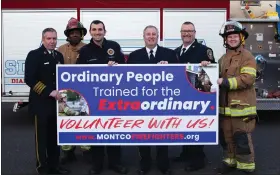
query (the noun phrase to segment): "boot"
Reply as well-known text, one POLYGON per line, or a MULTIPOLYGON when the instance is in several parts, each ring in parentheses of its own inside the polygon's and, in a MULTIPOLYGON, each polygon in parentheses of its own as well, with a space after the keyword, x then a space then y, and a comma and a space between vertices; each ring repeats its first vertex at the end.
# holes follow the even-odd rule
POLYGON ((227 163, 222 163, 222 165, 218 168, 217 169, 217 174, 226 174, 236 170, 236 167, 232 167, 226 164, 227 163))
POLYGON ((61 164, 64 164, 76 161, 77 159, 75 155, 74 150, 69 150, 71 151, 63 151, 63 154, 61 160, 61 164))

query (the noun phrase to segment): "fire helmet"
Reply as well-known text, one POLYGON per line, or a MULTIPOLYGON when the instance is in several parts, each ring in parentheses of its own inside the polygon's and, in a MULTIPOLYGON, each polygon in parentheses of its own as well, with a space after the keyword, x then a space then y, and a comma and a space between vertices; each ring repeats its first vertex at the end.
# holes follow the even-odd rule
POLYGON ((221 28, 219 34, 221 36, 224 38, 224 46, 229 49, 233 49, 231 50, 237 49, 240 45, 244 45, 245 44, 245 40, 247 39, 249 35, 245 28, 244 28, 242 24, 236 21, 228 21, 224 23, 221 28), (236 47, 234 47, 234 48, 230 46, 226 43, 226 39, 228 35, 232 35, 230 34, 240 34, 240 44, 236 47))
POLYGON ((83 25, 81 22, 76 19, 72 17, 68 22, 68 23, 64 32, 64 35, 65 33, 66 37, 69 37, 69 33, 73 30, 80 30, 81 32, 82 38, 83 40, 83 37, 87 34, 87 30, 83 25))

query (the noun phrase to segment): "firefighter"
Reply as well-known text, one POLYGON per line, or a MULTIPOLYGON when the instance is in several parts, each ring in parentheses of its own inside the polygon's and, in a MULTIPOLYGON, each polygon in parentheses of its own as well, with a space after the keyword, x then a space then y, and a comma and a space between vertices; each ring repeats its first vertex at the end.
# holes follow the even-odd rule
POLYGON ((211 82, 209 77, 204 70, 201 70, 201 74, 200 72, 198 76, 197 75, 196 88, 199 90, 205 92, 210 92, 211 90, 212 83, 211 82))
POLYGON ((256 110, 256 95, 254 85, 256 74, 256 62, 253 55, 249 51, 244 48, 245 41, 249 35, 239 22, 233 21, 227 21, 222 27, 220 31, 220 36, 222 36, 224 40, 224 46, 226 47, 227 51, 219 61, 220 73, 220 77, 217 81, 220 87, 219 108, 221 122, 221 137, 223 134, 224 138, 219 138, 224 151, 224 158, 222 162, 222 166, 218 169, 219 174, 224 174, 236 169, 240 170, 241 172, 250 173, 254 172, 255 168, 254 152, 252 138, 251 134, 254 130, 255 126, 257 113, 256 110))
MULTIPOLYGON (((212 49, 198 42, 196 38, 196 29, 194 24, 190 21, 186 21, 181 25, 181 29, 180 33, 181 33, 182 44, 178 47, 175 50, 179 59, 179 62, 185 64, 187 63, 196 64, 200 63, 202 66, 206 66, 210 64, 215 62, 214 54, 212 49)), ((204 152, 204 145, 184 145, 180 156, 175 158, 175 161, 181 161, 185 162, 185 171, 189 172, 190 171, 197 171, 205 167, 205 160, 206 156, 204 152)), ((191 73, 187 73, 189 81, 190 79, 191 84, 195 86, 195 80, 197 77, 197 75, 191 73)))
POLYGON ((76 19, 75 18, 71 18, 68 22, 66 29, 64 32, 65 36, 68 38, 65 40, 69 42, 65 44, 60 46, 57 50, 63 54, 64 60, 64 64, 74 64, 76 63, 80 48, 87 44, 82 42, 82 41, 84 37, 87 33, 87 29, 85 28, 84 28, 83 24, 76 19))
MULTIPOLYGON (((83 24, 76 19, 75 18, 71 18, 68 22, 66 29, 64 32, 65 36, 68 38, 65 40, 69 42, 60 46, 58 49, 59 52, 61 52, 64 58, 64 64, 74 64, 76 63, 80 48, 87 44, 82 42, 82 41, 84 37, 87 33, 87 29, 85 28, 84 28, 83 24)), ((76 159, 75 153, 76 146, 64 145, 61 148, 63 152, 63 155, 61 161, 63 164, 67 162, 75 161, 76 159)), ((81 146, 81 148, 83 152, 84 157, 86 161, 90 161, 89 159, 90 151, 89 153, 90 147, 88 146, 81 146)))
POLYGON ((59 101, 59 116, 75 116, 79 115, 79 112, 72 110, 68 107, 66 103, 67 99, 67 94, 63 93, 61 95, 62 98, 59 101))
POLYGON ((83 116, 87 116, 88 115, 87 110, 87 106, 84 99, 81 99, 80 102, 81 110, 80 111, 80 115, 83 116))
POLYGON ((29 111, 35 119, 35 132, 36 166, 37 174, 67 174, 69 171, 59 166, 59 160, 60 150, 57 144, 57 122, 56 101, 61 98, 59 93, 56 89, 56 64, 63 64, 63 55, 55 50, 57 42, 57 33, 55 29, 51 28, 45 28, 42 33, 42 43, 41 47, 28 53, 25 63, 25 72, 24 79, 26 84, 30 87, 29 100, 29 111))
MULTIPOLYGON (((106 32, 105 25, 101 20, 95 20, 91 22, 89 31, 92 38, 89 43, 80 50, 79 58, 77 60, 77 64, 106 64, 112 66, 117 64, 121 64, 125 63, 125 59, 124 55, 121 50, 120 45, 116 42, 111 40, 107 40, 105 37, 106 32)), ((120 174, 127 174, 128 169, 122 165, 121 158, 121 146, 106 146, 92 146, 91 150, 92 154, 93 163, 91 168, 89 171, 89 175, 97 174, 101 173, 103 169, 105 147, 107 152, 109 168, 110 169, 120 174)))

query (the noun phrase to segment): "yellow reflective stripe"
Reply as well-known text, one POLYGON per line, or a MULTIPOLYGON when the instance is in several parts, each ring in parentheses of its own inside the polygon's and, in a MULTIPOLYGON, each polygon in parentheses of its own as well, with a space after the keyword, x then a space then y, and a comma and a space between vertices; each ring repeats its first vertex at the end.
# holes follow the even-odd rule
POLYGON ((236 78, 228 78, 229 83, 231 91, 232 90, 237 89, 237 82, 236 78))
POLYGON ((219 107, 219 113, 222 114, 229 116, 235 117, 244 116, 253 115, 257 114, 256 110, 256 106, 252 106, 250 107, 246 107, 243 109, 238 109, 226 107, 225 108, 223 107, 219 107))
POLYGON ((237 167, 235 168, 242 170, 250 170, 248 171, 252 170, 250 171, 255 170, 255 163, 242 163, 237 161, 237 167))
POLYGON ((70 151, 73 147, 74 146, 66 145, 62 145, 61 147, 63 151, 70 151))
POLYGON ((237 162, 236 159, 232 158, 226 158, 222 160, 224 161, 222 162, 224 162, 228 165, 232 167, 232 166, 236 166, 237 162))
POLYGON ((67 113, 69 109, 69 107, 65 107, 64 110, 65 113, 67 113))
POLYGON ((44 90, 46 86, 40 81, 38 82, 37 82, 33 88, 33 89, 37 94, 41 94, 43 90, 44 90))
POLYGON ((81 148, 81 149, 86 150, 90 150, 91 147, 90 146, 86 146, 82 145, 81 148))
POLYGON ((36 168, 37 173, 39 173, 38 170, 42 165, 40 161, 38 149, 39 145, 38 147, 38 131, 37 124, 38 126, 37 121, 38 123, 37 119, 37 115, 35 115, 35 145, 36 153, 36 157, 38 164, 38 166, 36 168))
POLYGON ((239 73, 244 74, 249 74, 255 76, 256 76, 256 69, 255 69, 251 67, 242 67, 241 70, 241 72, 239 73))
POLYGON ((59 112, 59 116, 64 116, 67 115, 63 112, 59 112))

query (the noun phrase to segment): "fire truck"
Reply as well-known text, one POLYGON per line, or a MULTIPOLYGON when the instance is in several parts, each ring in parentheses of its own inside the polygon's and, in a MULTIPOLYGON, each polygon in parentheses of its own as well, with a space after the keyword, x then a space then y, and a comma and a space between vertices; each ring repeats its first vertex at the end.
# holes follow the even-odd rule
MULTIPOLYGON (((142 35, 144 27, 148 25, 155 25, 159 30, 159 45, 173 49, 181 45, 180 32, 181 24, 186 21, 190 21, 194 23, 196 27, 196 37, 202 43, 213 49, 215 59, 218 60, 226 51, 223 45, 223 39, 218 35, 220 28, 225 21, 230 19, 230 1, 207 1, 203 0, 199 1, 165 0, 152 0, 148 1, 140 0, 109 0, 103 1, 73 0, 64 1, 46 0, 37 1, 33 0, 2 0, 2 77, 2 102, 11 102, 15 103, 13 110, 15 112, 28 104, 29 87, 24 82, 24 66, 27 53, 31 50, 39 47, 41 43, 41 33, 44 28, 48 27, 52 27, 56 29, 58 33, 58 47, 66 42, 66 37, 64 33, 68 20, 73 16, 82 22, 87 29, 92 21, 98 19, 105 23, 107 32, 105 38, 117 41, 121 46, 123 52, 127 55, 131 52, 144 46, 142 35)), ((264 110, 268 109, 275 110, 280 109, 279 104, 279 99, 275 98, 271 99, 266 98, 270 91, 279 89, 280 84, 276 87, 274 81, 271 88, 263 88, 264 84, 258 84, 258 90, 262 87, 262 93, 258 98, 258 110, 264 110), (264 101, 269 108, 265 108, 261 107, 264 101)), ((275 50, 276 54, 275 60, 271 64, 266 57, 262 55, 266 62, 265 66, 261 71, 259 81, 266 82, 266 77, 277 79, 276 73, 273 77, 266 72, 273 69, 268 66, 277 67, 276 62, 280 60, 280 52, 275 50)), ((270 28, 276 30, 276 20, 268 23, 274 27, 270 28)), ((87 34, 84 39, 84 43, 88 43, 91 35, 87 34)), ((271 40, 276 43, 276 38, 271 40)), ((254 32, 249 35, 255 36, 254 32)))

